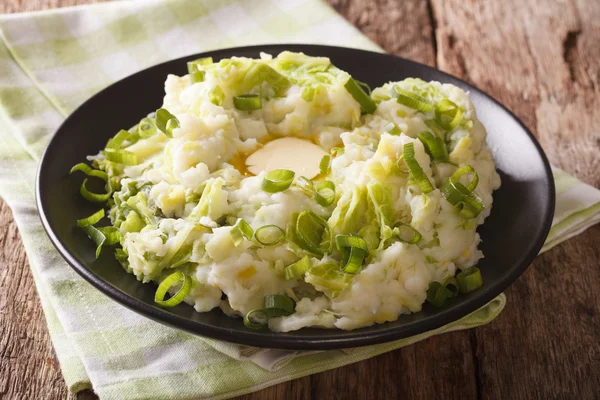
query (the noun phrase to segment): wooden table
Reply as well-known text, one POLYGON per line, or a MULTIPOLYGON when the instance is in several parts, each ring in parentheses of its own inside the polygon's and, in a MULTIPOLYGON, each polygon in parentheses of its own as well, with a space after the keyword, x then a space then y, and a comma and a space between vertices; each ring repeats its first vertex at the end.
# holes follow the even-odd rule
MULTIPOLYGON (((328 0, 338 11, 388 52, 433 66, 462 78, 489 92, 515 112, 538 137, 552 163, 596 187, 600 184, 600 0, 553 0, 542 2, 535 0, 470 1, 464 0, 362 0, 328 0)), ((590 399, 600 396, 600 224, 537 258, 528 271, 507 290, 508 304, 504 312, 491 324, 471 330, 446 334, 355 364, 278 385, 244 397, 248 399, 348 399, 352 398, 411 399, 455 398, 527 399, 531 398, 590 399)), ((64 398, 68 396, 48 335, 45 322, 23 248, 9 208, 0 199, 0 399, 64 398)), ((98 0, 0 0, 0 12, 14 12, 88 3, 98 0)), ((87 392, 76 397, 94 398, 93 393, 87 392)))

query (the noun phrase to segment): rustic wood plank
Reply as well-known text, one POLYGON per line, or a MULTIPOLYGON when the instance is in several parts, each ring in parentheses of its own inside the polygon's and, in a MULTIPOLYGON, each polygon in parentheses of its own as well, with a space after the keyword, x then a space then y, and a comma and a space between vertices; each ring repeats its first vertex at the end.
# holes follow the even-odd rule
POLYGON ((4 201, 0 201, 0 348, 0 398, 15 399, 20 398, 25 399, 38 397, 41 392, 52 398, 64 398, 67 394, 62 375, 51 344, 42 310, 20 238, 10 210, 4 201))
POLYGON ((435 66, 435 46, 433 32, 433 26, 430 16, 429 2, 422 0, 378 0, 374 1, 346 0, 326 0, 329 4, 373 41, 382 47, 386 52, 429 65, 435 66))
MULTIPOLYGON (((596 187, 600 186, 600 45, 600 26, 597 22, 600 17, 600 3, 585 1, 547 1, 542 8, 534 1, 473 2, 433 0, 433 11, 437 22, 438 64, 440 68, 463 78, 488 91, 514 111, 537 136, 552 162, 596 187)), ((505 312, 492 324, 476 329, 473 334, 481 398, 597 398, 600 381, 600 298, 597 289, 600 284, 600 271, 598 267, 600 227, 596 226, 586 232, 539 257, 519 280, 506 291, 509 301, 505 312)))

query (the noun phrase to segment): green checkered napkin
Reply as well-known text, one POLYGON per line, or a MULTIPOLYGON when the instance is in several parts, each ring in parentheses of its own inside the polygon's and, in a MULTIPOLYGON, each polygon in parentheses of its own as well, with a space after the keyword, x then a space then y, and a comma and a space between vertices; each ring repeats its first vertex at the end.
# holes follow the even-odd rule
MULTIPOLYGON (((281 382, 361 360, 441 333, 485 324, 497 316, 506 303, 503 294, 476 312, 454 323, 431 332, 395 342, 357 349, 305 353, 290 351, 257 349, 196 337, 155 323, 120 306, 93 288, 73 272, 52 247, 39 222, 34 202, 34 177, 37 163, 52 134, 67 115, 86 99, 106 85, 148 66, 173 58, 217 48, 264 43, 322 43, 380 50, 327 6, 316 0, 190 0, 142 1, 135 0, 35 13, 0 16, 0 193, 12 208, 26 248, 53 342, 69 389, 75 392, 92 386, 102 399, 146 398, 150 399, 225 398, 257 390, 281 382)), ((556 169, 557 207, 553 228, 544 250, 578 233, 600 220, 600 192, 556 169)))

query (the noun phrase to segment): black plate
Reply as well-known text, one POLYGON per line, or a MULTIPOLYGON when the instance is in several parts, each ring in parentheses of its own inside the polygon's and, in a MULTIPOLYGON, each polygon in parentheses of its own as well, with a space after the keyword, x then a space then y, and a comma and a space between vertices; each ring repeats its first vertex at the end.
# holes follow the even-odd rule
POLYGON ((525 126, 506 108, 478 89, 456 78, 424 65, 388 55, 346 48, 310 45, 268 45, 228 49, 198 54, 157 65, 128 77, 101 91, 82 105, 62 124, 51 141, 41 161, 37 182, 37 203, 43 225, 58 251, 77 272, 98 289, 118 302, 151 319, 195 334, 253 346, 298 349, 323 349, 346 348, 385 342, 425 332, 456 320, 481 307, 505 290, 527 267, 540 250, 549 231, 554 210, 554 185, 549 163, 537 141, 525 126), (96 154, 119 129, 132 126, 149 112, 161 107, 167 74, 186 74, 186 61, 210 55, 216 60, 233 56, 258 57, 261 50, 275 55, 284 50, 300 51, 309 55, 329 57, 335 65, 374 87, 409 77, 452 83, 470 92, 478 116, 488 131, 488 143, 493 152, 502 181, 502 187, 494 193, 494 202, 491 215, 479 230, 482 239, 481 248, 486 257, 479 263, 485 285, 475 292, 452 299, 447 306, 437 310, 425 304, 422 312, 400 317, 397 321, 351 331, 308 329, 287 333, 257 332, 245 328, 241 320, 227 317, 218 310, 207 313, 198 313, 186 303, 170 309, 161 308, 152 303, 156 285, 139 283, 134 276, 126 273, 108 248, 97 261, 94 257, 94 245, 83 233, 75 228, 75 220, 91 214, 97 207, 86 202, 78 194, 81 177, 69 177, 69 170, 74 164, 85 161, 85 155, 96 154))

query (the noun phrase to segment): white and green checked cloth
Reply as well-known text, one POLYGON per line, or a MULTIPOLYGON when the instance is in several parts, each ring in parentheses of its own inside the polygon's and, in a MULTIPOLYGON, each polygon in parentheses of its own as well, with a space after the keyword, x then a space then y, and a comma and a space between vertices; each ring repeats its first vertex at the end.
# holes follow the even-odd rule
MULTIPOLYGON (((350 350, 304 353, 279 350, 261 350, 197 337, 160 325, 120 306, 93 288, 72 271, 52 247, 40 224, 34 202, 34 177, 38 161, 52 134, 66 116, 91 95, 111 83, 148 66, 170 59, 217 48, 266 43, 315 43, 381 50, 319 0, 163 0, 132 0, 45 12, 0 16, 0 193, 12 208, 24 242, 57 354, 69 389, 74 392, 92 387, 103 399, 158 399, 225 398, 257 390, 277 383, 351 363, 410 344, 436 334, 485 324, 497 316, 505 305, 504 294, 476 312, 452 324, 428 333, 390 343, 350 350)), ((556 169, 557 206, 554 224, 544 250, 578 233, 600 220, 600 192, 556 169)))

